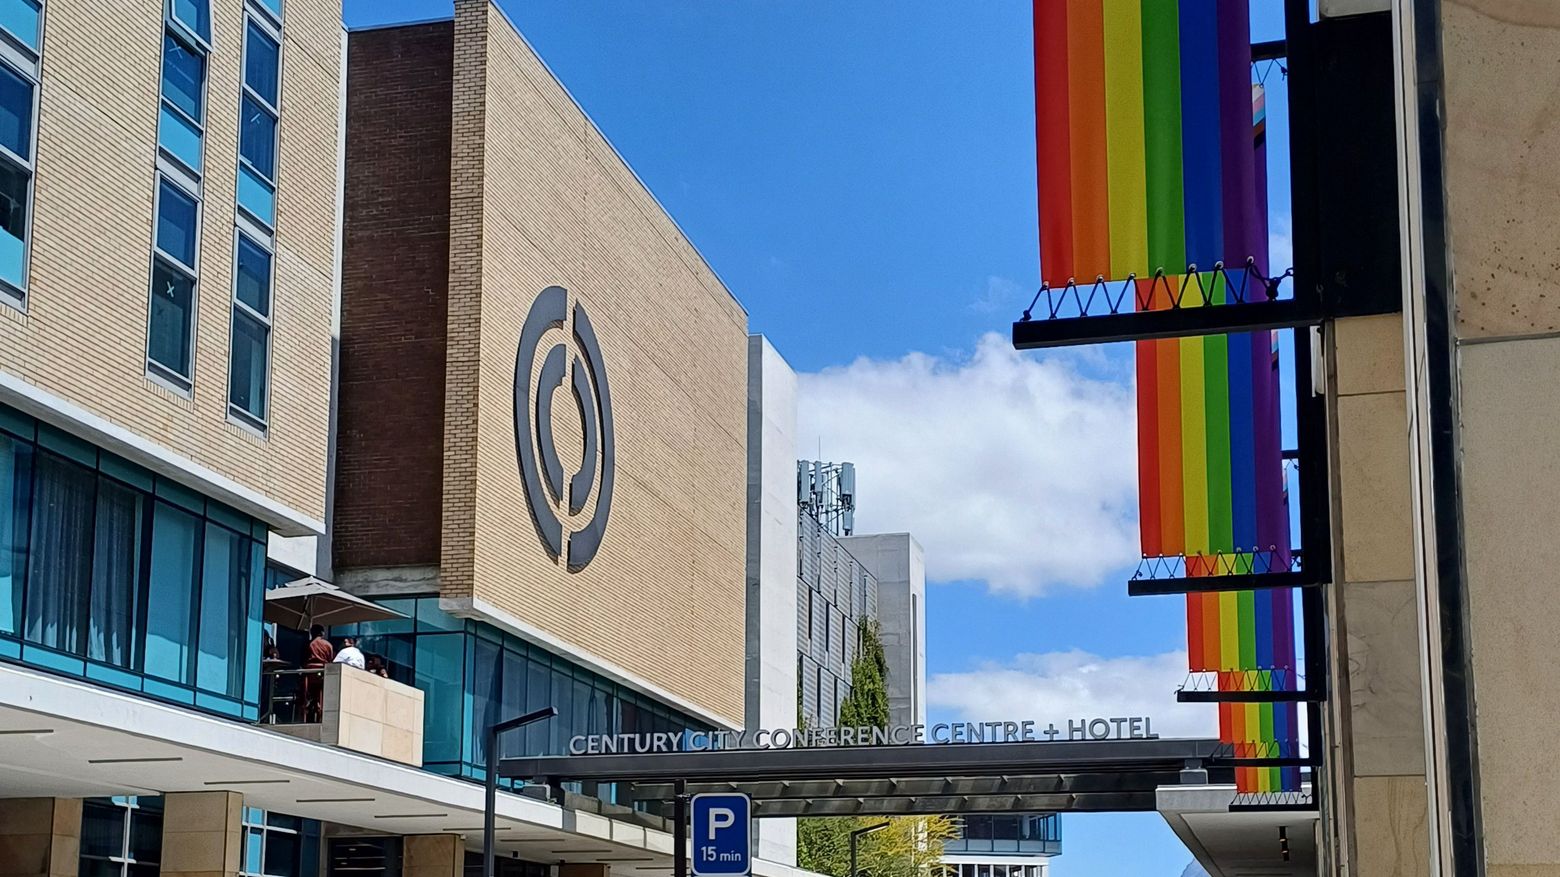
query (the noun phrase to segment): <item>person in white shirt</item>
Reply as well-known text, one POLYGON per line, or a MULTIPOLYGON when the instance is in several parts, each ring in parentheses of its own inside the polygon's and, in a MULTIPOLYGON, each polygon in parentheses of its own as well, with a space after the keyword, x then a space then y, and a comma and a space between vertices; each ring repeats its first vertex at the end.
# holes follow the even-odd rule
POLYGON ((355 637, 345 637, 343 647, 335 654, 334 663, 346 664, 360 670, 365 668, 365 656, 357 647, 355 637))

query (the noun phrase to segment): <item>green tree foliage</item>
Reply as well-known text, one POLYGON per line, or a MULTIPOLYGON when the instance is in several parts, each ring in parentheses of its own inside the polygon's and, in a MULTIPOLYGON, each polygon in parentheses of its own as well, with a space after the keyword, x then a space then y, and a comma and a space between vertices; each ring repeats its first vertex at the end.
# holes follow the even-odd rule
MULTIPOLYGON (((800 819, 797 826, 798 866, 833 877, 849 877, 849 840, 852 830, 887 820, 889 827, 864 836, 858 841, 858 870, 869 877, 925 877, 939 860, 944 842, 956 836, 956 823, 948 816, 872 818, 841 817, 800 819)), ((837 724, 842 727, 888 727, 889 721, 886 656, 876 622, 864 618, 858 627, 859 647, 851 668, 852 691, 839 703, 837 724)))

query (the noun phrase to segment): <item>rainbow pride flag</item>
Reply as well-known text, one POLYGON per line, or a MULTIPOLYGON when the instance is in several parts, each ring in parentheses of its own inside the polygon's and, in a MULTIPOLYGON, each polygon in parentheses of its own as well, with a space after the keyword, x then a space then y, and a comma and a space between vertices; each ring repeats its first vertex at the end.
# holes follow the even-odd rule
MULTIPOLYGON (((1034 0, 1037 159, 1041 272, 1047 287, 1135 280, 1138 309, 1208 306, 1261 297, 1256 285, 1268 272, 1264 95, 1252 82, 1248 0, 1034 0)), ((1145 558, 1177 558, 1189 577, 1288 570, 1291 552, 1281 446, 1277 354, 1273 332, 1136 342, 1141 548, 1145 558)), ((1189 672, 1206 675, 1221 690, 1297 689, 1292 589, 1190 594, 1187 599, 1189 672)), ((1296 704, 1220 704, 1220 738, 1244 758, 1299 754, 1296 704)), ((1298 768, 1240 768, 1236 784, 1242 793, 1299 790, 1298 768)))
POLYGON ((1191 263, 1208 272, 1219 261, 1235 270, 1266 250, 1265 200, 1253 147, 1248 0, 1034 0, 1037 169, 1042 279, 1052 289, 1076 283, 1182 274, 1191 263))

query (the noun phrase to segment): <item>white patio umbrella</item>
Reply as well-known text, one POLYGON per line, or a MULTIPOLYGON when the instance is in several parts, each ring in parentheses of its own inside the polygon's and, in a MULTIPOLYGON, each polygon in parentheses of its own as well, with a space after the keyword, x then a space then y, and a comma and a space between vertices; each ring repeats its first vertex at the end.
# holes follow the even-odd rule
POLYGON ((268 591, 265 596, 264 620, 294 629, 306 631, 314 624, 333 625, 385 620, 405 617, 402 613, 357 597, 329 583, 309 576, 268 591))

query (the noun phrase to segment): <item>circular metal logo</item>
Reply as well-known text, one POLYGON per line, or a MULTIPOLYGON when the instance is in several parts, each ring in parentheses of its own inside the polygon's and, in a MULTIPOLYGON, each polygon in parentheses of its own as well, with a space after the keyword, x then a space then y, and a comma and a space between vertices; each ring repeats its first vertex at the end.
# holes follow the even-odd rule
POLYGON ((543 290, 534 302, 522 328, 517 351, 514 388, 514 410, 516 453, 531 515, 543 547, 554 561, 566 557, 567 570, 574 573, 584 568, 599 551, 611 507, 614 478, 614 439, 609 389, 597 338, 583 306, 576 301, 570 318, 567 290, 553 285, 543 290), (566 478, 552 428, 554 392, 567 380, 582 417, 584 446, 577 468, 566 478), (546 351, 535 388, 531 381, 541 343, 549 328, 562 327, 566 337, 546 351), (594 494, 596 503, 589 519, 574 525, 594 494), (559 509, 567 507, 567 516, 560 516, 559 509), (565 530, 569 530, 565 552, 565 530))

